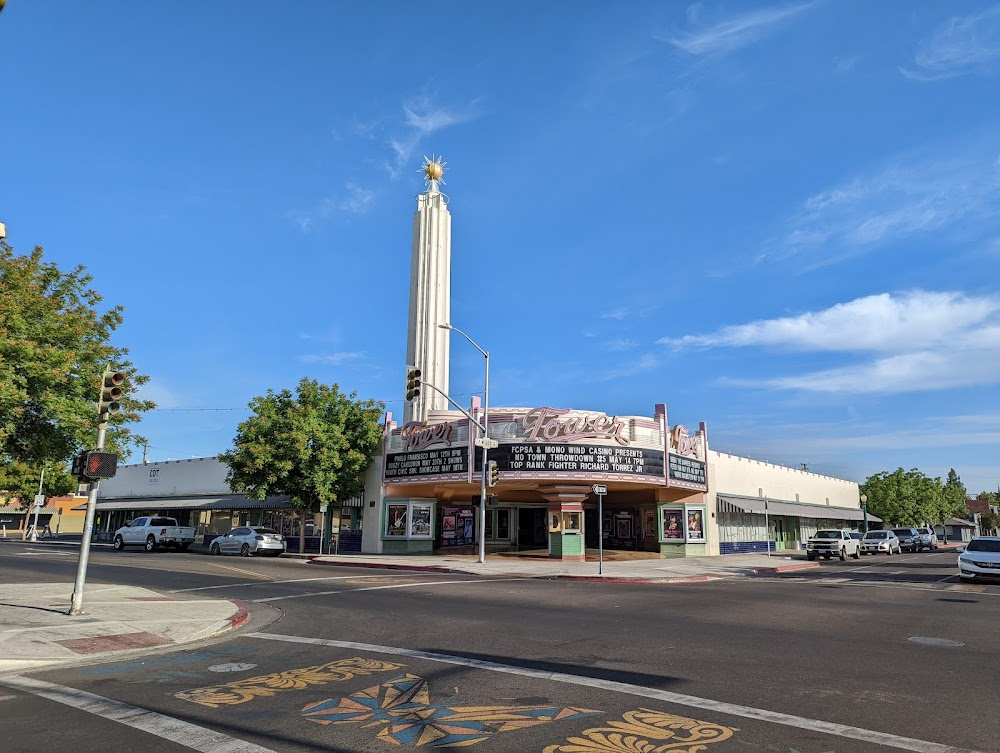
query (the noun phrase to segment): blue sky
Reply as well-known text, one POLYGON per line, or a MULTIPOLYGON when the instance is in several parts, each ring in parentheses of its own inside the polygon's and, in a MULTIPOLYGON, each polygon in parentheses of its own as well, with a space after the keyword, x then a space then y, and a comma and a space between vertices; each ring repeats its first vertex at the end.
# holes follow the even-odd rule
MULTIPOLYGON (((86 265, 106 303, 127 307, 116 341, 151 378, 146 394, 161 406, 141 423, 152 461, 212 455, 228 448, 253 396, 315 378, 384 402, 401 417, 412 217, 423 155, 443 154, 453 219, 452 321, 491 353, 491 405, 571 407, 624 415, 652 415, 654 403, 667 402, 671 423, 708 423, 711 448, 855 480, 901 466, 943 476, 953 466, 973 493, 1000 485, 1000 6, 986 2, 622 3, 600 2, 410 3, 270 2, 80 3, 10 0, 0 18, 4 55, 0 217, 19 253, 39 243, 60 266, 86 265)), ((482 356, 453 336, 451 392, 463 404, 482 386, 482 356)))

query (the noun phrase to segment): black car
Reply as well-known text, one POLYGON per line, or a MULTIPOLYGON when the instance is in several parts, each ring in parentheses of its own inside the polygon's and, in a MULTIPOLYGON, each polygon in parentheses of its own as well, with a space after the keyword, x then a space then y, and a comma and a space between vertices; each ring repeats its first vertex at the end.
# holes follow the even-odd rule
POLYGON ((900 546, 903 551, 916 552, 920 550, 921 546, 921 540, 919 532, 914 528, 893 528, 892 530, 896 535, 900 542, 900 546))

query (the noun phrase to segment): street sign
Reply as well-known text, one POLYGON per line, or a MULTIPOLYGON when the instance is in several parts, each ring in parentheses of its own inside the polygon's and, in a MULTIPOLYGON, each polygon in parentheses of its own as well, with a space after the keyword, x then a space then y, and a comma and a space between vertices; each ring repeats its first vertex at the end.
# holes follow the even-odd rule
POLYGON ((321 513, 326 513, 328 508, 328 507, 327 503, 322 503, 319 508, 321 513))
POLYGON ((481 447, 485 449, 495 449, 499 447, 499 441, 488 438, 481 438, 476 438, 474 442, 476 446, 481 447))
POLYGON ((45 506, 46 499, 44 494, 39 494, 34 496, 34 506, 40 508, 45 506))
POLYGON ((594 484, 592 488, 593 493, 597 495, 607 495, 607 486, 600 484, 594 484))

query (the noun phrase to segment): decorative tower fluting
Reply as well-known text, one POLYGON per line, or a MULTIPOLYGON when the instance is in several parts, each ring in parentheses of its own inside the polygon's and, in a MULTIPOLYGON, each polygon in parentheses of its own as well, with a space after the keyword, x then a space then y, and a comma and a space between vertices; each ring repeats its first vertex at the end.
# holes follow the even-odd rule
MULTIPOLYGON (((412 245, 407 350, 407 365, 421 369, 423 380, 447 395, 449 386, 449 331, 438 326, 450 323, 450 282, 451 220, 446 197, 440 190, 446 163, 434 156, 425 159, 422 167, 427 191, 417 197, 418 207, 414 215, 412 245)), ((427 420, 429 412, 448 409, 447 399, 425 385, 416 399, 405 402, 404 423, 427 420)))

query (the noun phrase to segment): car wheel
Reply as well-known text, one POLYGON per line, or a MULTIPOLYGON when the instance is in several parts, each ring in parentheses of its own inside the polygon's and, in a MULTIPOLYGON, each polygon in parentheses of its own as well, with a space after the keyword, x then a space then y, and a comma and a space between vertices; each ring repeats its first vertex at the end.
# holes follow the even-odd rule
POLYGON ((210 546, 210 555, 221 555, 221 549, 218 543, 213 542, 210 546))
POLYGON ((147 552, 153 552, 157 550, 158 546, 154 537, 151 533, 146 539, 145 548, 147 552))
POLYGON ((183 543, 178 545, 178 550, 181 552, 185 552, 189 549, 189 544, 187 543, 183 543))
POLYGON ((854 560, 858 560, 861 558, 861 554, 860 550, 856 550, 853 556, 854 560))
POLYGON ((123 538, 121 535, 116 535, 114 539, 113 544, 115 550, 119 551, 124 550, 125 546, 123 538))
POLYGON ((250 556, 250 549, 248 544, 244 543, 241 548, 240 552, 241 556, 248 557, 250 556))
POLYGON ((809 561, 813 561, 816 559, 816 555, 813 553, 807 553, 807 560, 809 561))
POLYGON ((839 559, 842 561, 846 561, 847 557, 846 550, 845 548, 841 548, 839 552, 839 559))

